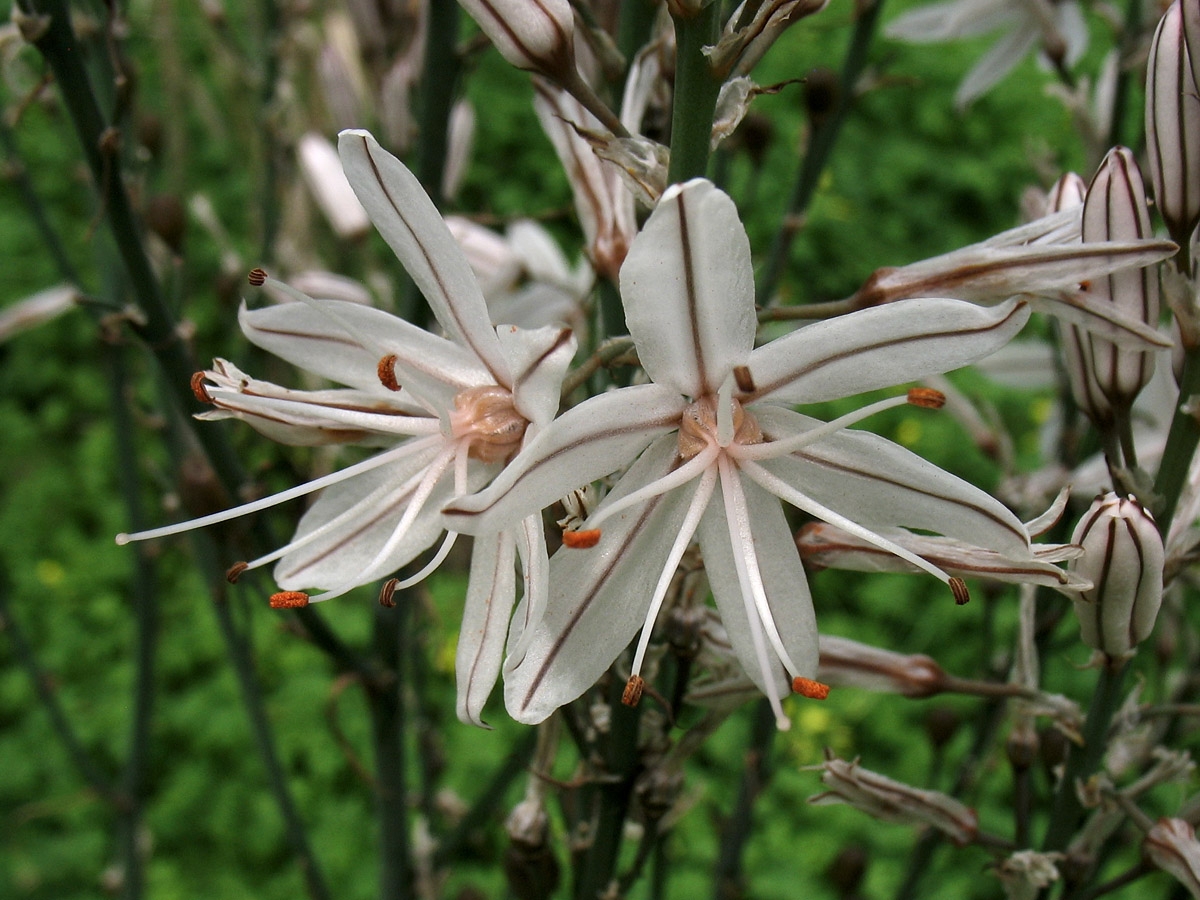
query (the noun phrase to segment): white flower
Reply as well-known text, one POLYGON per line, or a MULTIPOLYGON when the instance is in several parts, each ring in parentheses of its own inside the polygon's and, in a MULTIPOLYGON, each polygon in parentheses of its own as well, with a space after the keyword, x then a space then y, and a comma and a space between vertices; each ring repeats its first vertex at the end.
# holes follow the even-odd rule
POLYGON ((914 43, 930 43, 970 38, 1003 28, 1008 30, 965 77, 955 93, 955 104, 962 107, 987 91, 1006 75, 1040 42, 1049 56, 1071 66, 1082 56, 1088 38, 1087 27, 1078 4, 1072 0, 945 0, 916 8, 895 19, 884 31, 889 37, 914 43))
MULTIPOLYGON (((399 257, 450 338, 439 337, 381 310, 343 301, 315 300, 276 282, 276 287, 299 301, 240 313, 240 323, 250 341, 310 372, 349 387, 335 390, 293 391, 249 378, 222 359, 193 383, 199 397, 217 407, 212 417, 236 416, 274 439, 294 444, 352 442, 387 448, 345 469, 271 497, 184 524, 117 538, 119 543, 157 537, 226 520, 324 489, 287 545, 231 570, 231 577, 276 560, 275 579, 282 591, 271 599, 274 606, 296 606, 328 599, 388 575, 432 546, 443 531, 438 509, 449 499, 481 486, 519 449, 528 432, 547 424, 558 408, 560 381, 575 350, 570 329, 550 327, 529 331, 490 324, 482 293, 461 250, 415 177, 365 131, 342 132, 339 148, 346 175, 376 226, 399 257), (303 588, 323 590, 312 597, 303 588)), ((526 614, 534 618, 545 603, 546 554, 540 515, 513 518, 476 538, 458 653, 459 717, 475 725, 498 672, 515 591, 515 553, 524 563, 526 614)), ((384 595, 427 576, 444 558, 457 535, 450 532, 429 564, 405 582, 388 582, 384 595)), ((266 274, 256 269, 251 281, 262 284, 266 274)))
POLYGON ((540 433, 487 489, 446 509, 452 527, 479 533, 548 505, 578 486, 630 466, 582 529, 604 531, 594 550, 562 549, 551 562, 552 595, 546 614, 505 663, 506 700, 511 715, 535 723, 587 690, 640 629, 630 682, 634 691, 655 619, 680 558, 697 535, 718 608, 735 651, 750 677, 772 701, 780 728, 788 724, 778 701, 795 679, 810 679, 817 666, 816 624, 804 572, 779 500, 891 550, 964 592, 961 582, 878 535, 876 529, 901 526, 932 530, 1018 556, 1030 553, 1026 528, 993 498, 885 439, 844 427, 875 411, 906 402, 906 397, 883 401, 825 425, 789 407, 847 396, 959 367, 1003 345, 1029 317, 1026 305, 1013 301, 988 310, 954 300, 916 299, 811 325, 754 350, 756 323, 749 243, 730 198, 701 179, 669 188, 635 241, 620 274, 626 318, 642 364, 653 383, 618 389, 583 402, 540 433))

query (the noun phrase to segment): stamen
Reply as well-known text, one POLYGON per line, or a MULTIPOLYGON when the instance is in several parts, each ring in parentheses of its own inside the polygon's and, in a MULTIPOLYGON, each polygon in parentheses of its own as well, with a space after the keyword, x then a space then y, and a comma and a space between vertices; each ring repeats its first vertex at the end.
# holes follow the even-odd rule
POLYGON ((433 461, 423 474, 421 482, 414 492, 403 515, 391 534, 368 563, 346 580, 310 599, 315 603, 341 596, 375 576, 380 565, 395 549, 406 536, 444 472, 453 460, 458 445, 450 445, 433 461))
POLYGON ((792 687, 793 692, 801 695, 807 698, 821 700, 827 699, 830 691, 830 686, 817 681, 801 677, 793 678, 792 687))
POLYGON ((379 361, 377 367, 377 376, 382 385, 390 391, 398 392, 402 389, 396 378, 395 371, 395 364, 398 357, 394 354, 389 354, 382 357, 379 361))
POLYGON ((942 392, 935 389, 923 387, 918 387, 908 390, 907 400, 909 404, 919 407, 933 409, 942 409, 947 399, 942 392))
POLYGON ((399 579, 395 578, 391 578, 382 585, 378 600, 380 605, 386 608, 394 608, 396 604, 394 596, 399 584, 399 579))
POLYGON ((723 382, 718 390, 716 410, 717 430, 717 442, 720 447, 727 447, 733 440, 735 432, 734 423, 732 391, 733 387, 733 376, 729 375, 723 382))
POLYGON ((633 506, 653 498, 682 485, 693 479, 710 467, 720 451, 715 445, 710 445, 697 455, 669 473, 599 510, 587 520, 586 524, 593 530, 608 518, 633 506))
POLYGON ((755 549, 749 511, 736 468, 726 457, 719 460, 727 521, 735 565, 739 572, 739 580, 745 572, 744 584, 750 588, 750 594, 759 618, 774 651, 790 675, 795 676, 799 670, 790 657, 779 634, 765 591, 755 549))
POLYGON ((268 276, 264 269, 256 267, 249 272, 248 276, 248 280, 251 285, 257 287, 263 286, 268 276))
POLYGON ((249 564, 243 560, 235 563, 226 570, 225 577, 228 583, 232 584, 236 584, 240 575, 250 568, 249 564))
POLYGON ((452 548, 459 534, 458 532, 447 532, 438 550, 428 563, 416 573, 404 580, 392 579, 395 583, 392 591, 406 589, 415 585, 426 579, 442 564, 452 548))
POLYGON ((748 444, 739 443, 732 446, 728 452, 738 460, 766 460, 784 456, 846 428, 872 415, 885 410, 910 404, 910 398, 906 395, 876 402, 844 415, 794 436, 760 443, 748 444))
POLYGON ((204 382, 206 378, 204 371, 200 371, 193 374, 190 380, 190 385, 193 392, 199 402, 209 405, 213 404, 213 399, 209 393, 204 382))
POLYGON ((396 488, 380 496, 369 496, 350 506, 341 513, 315 529, 270 552, 247 563, 247 569, 255 569, 281 558, 321 538, 351 521, 366 520, 373 518, 375 511, 384 509, 397 503, 413 490, 423 476, 423 471, 418 471, 396 488))
POLYGON ((654 624, 678 566, 691 541, 714 491, 717 470, 709 466, 705 471, 682 522, 677 536, 668 554, 648 608, 631 668, 632 675, 639 674, 649 642, 654 624))
POLYGON ((969 591, 965 582, 961 577, 951 577, 948 582, 950 588, 954 597, 956 604, 960 606, 967 604, 970 599, 969 591))
POLYGON ((404 443, 390 450, 331 474, 273 495, 220 512, 188 521, 132 534, 124 533, 116 535, 115 542, 120 545, 177 534, 247 515, 311 493, 354 476, 390 463, 401 457, 428 447, 431 440, 436 442, 438 438, 428 438, 404 443))
POLYGON ((562 532, 562 542, 566 547, 574 549, 588 549, 594 547, 599 541, 602 533, 600 529, 566 531, 562 532))
POLYGON ((644 679, 635 674, 630 676, 624 689, 621 700, 622 704, 629 707, 636 707, 639 703, 644 691, 644 679))
POLYGON ((950 584, 951 576, 922 557, 885 538, 826 507, 788 484, 758 464, 750 461, 742 461, 741 470, 774 495, 800 509, 907 561, 937 578, 945 584, 950 584))
POLYGON ((755 390, 755 383, 748 366, 741 365, 733 367, 733 375, 736 385, 741 392, 746 393, 753 393, 755 390))
POLYGON ((284 609, 299 608, 307 606, 310 601, 310 597, 307 593, 298 591, 284 591, 270 595, 269 604, 272 609, 284 609))

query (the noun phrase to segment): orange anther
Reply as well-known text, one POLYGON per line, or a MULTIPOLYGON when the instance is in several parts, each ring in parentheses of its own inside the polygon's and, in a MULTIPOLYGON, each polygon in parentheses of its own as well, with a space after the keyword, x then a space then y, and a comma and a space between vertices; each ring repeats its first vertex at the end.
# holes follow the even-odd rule
POLYGON ((230 566, 226 572, 225 577, 230 584, 235 584, 242 573, 249 568, 248 563, 244 561, 239 561, 230 566))
POLYGON ((200 371, 193 374, 190 380, 190 384, 194 394, 198 401, 205 404, 212 404, 213 400, 205 385, 205 373, 200 371))
POLYGON ((828 697, 830 690, 830 686, 820 682, 811 679, 800 677, 793 678, 792 687, 793 692, 810 699, 824 700, 828 697))
POLYGON ((563 531, 562 540, 564 545, 570 548, 577 549, 587 549, 595 546, 599 541, 602 533, 600 529, 593 529, 589 530, 563 531))
POLYGON ((248 275, 248 281, 253 286, 259 287, 263 285, 268 276, 264 269, 256 267, 257 268, 252 269, 248 275))
POLYGON ((269 602, 270 607, 274 609, 287 609, 304 607, 308 605, 310 599, 308 594, 304 592, 294 591, 286 591, 276 593, 271 595, 269 602))
POLYGON ((398 357, 394 354, 389 354, 384 356, 379 360, 377 368, 377 376, 382 385, 389 390, 394 391, 400 391, 401 388, 396 378, 395 371, 395 364, 398 357))
POLYGON ((946 401, 945 395, 938 390, 927 388, 918 387, 908 390, 907 400, 909 404, 920 407, 934 409, 939 409, 943 407, 946 401))
POLYGON ((630 676, 624 689, 621 701, 623 705, 631 707, 637 706, 641 698, 644 691, 644 680, 640 676, 635 674, 630 676))

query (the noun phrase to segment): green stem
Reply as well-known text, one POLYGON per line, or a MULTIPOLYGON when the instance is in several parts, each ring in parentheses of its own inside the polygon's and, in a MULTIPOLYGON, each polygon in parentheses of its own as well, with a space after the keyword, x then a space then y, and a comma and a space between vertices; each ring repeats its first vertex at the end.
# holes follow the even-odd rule
MULTIPOLYGON (((575 892, 575 900, 595 900, 606 895, 614 878, 626 817, 638 768, 637 738, 640 709, 625 706, 620 702, 625 683, 610 673, 606 699, 611 708, 611 720, 608 732, 602 736, 599 750, 602 766, 594 786, 594 801, 597 811, 592 823, 592 842, 584 853, 575 892)), ((586 694, 582 702, 589 702, 586 694)))
POLYGON ((843 65, 839 81, 840 88, 834 108, 822 119, 814 124, 806 152, 800 162, 793 188, 784 216, 784 225, 777 233, 758 285, 757 296, 760 304, 766 305, 775 293, 786 265, 791 243, 798 229, 785 223, 797 222, 810 203, 853 100, 855 87, 866 64, 869 49, 884 1, 878 0, 859 15, 843 65))
POLYGON ((1179 400, 1169 432, 1161 463, 1154 485, 1154 491, 1158 504, 1155 515, 1159 529, 1164 535, 1168 533, 1194 455, 1200 439, 1200 423, 1194 415, 1183 411, 1180 407, 1194 395, 1200 394, 1200 347, 1194 347, 1187 350, 1180 387, 1179 400))
POLYGON ((377 607, 375 612, 374 647, 376 657, 385 670, 396 675, 389 683, 372 687, 368 694, 375 754, 376 778, 376 803, 380 832, 380 900, 405 900, 414 896, 406 778, 406 706, 404 696, 402 647, 406 618, 413 613, 409 608, 413 597, 397 596, 395 608, 377 607))
MULTIPOLYGON (((1127 145, 1131 146, 1136 145, 1129 140, 1122 140, 1122 133, 1125 123, 1132 72, 1130 68, 1119 64, 1117 72, 1116 83, 1112 101, 1110 127, 1107 146, 1127 145)), ((1141 36, 1140 22, 1142 13, 1142 0, 1129 0, 1118 49, 1122 59, 1132 52, 1141 36)))
POLYGON ((772 771, 770 753, 777 730, 774 715, 769 702, 764 699, 757 704, 744 757, 745 763, 736 803, 733 812, 725 824, 719 840, 720 851, 713 878, 713 895, 715 900, 745 895, 742 866, 744 848, 752 833, 754 803, 771 776, 772 771))
POLYGON ((1043 848, 1046 852, 1064 850, 1074 832, 1083 811, 1078 799, 1075 785, 1077 781, 1094 773, 1100 765, 1107 743, 1107 735, 1113 716, 1119 706, 1127 665, 1115 670, 1105 666, 1100 672, 1084 726, 1082 748, 1073 748, 1068 757, 1064 773, 1055 795, 1043 848))
POLYGON ((444 202, 442 190, 443 173, 448 150, 448 129, 460 68, 456 47, 459 9, 457 2, 429 3, 423 76, 421 81, 418 126, 417 175, 436 207, 441 209, 444 202))
POLYGON ((675 18, 677 54, 671 133, 671 149, 667 183, 677 183, 705 175, 709 158, 714 110, 721 85, 701 49, 716 42, 721 4, 713 1, 692 18, 675 18))

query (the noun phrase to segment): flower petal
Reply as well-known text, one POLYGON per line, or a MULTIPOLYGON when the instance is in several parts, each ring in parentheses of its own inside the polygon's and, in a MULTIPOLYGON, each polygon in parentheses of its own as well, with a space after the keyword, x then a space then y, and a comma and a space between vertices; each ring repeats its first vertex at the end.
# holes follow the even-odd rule
POLYGON ((386 393, 379 382, 378 365, 383 354, 394 354, 397 358, 397 380, 442 411, 452 407, 455 394, 467 388, 494 383, 488 372, 463 348, 384 311, 344 301, 315 300, 311 304, 295 302, 251 311, 243 307, 238 316, 243 331, 253 343, 300 367, 334 381, 377 393, 386 393))
POLYGON ((456 652, 457 714, 461 722, 489 728, 480 716, 500 672, 509 620, 515 598, 515 540, 511 529, 498 533, 476 537, 473 547, 468 587, 456 652))
POLYGON ((1030 315, 1026 304, 1011 300, 990 310, 954 300, 921 298, 856 312, 801 328, 753 351, 749 366, 756 390, 742 402, 770 401, 790 403, 809 403, 850 396, 861 392, 894 385, 961 367, 1000 348, 1021 329, 1030 315))
MULTIPOLYGON (((845 430, 828 436, 789 455, 763 462, 762 466, 819 503, 870 529, 905 527, 930 531, 1009 555, 1013 559, 1031 558, 1028 534, 1018 518, 990 495, 889 440, 864 431, 845 430)), ((764 435, 770 438, 790 436, 820 425, 819 421, 785 409, 762 406, 753 410, 764 435)))
POLYGON ((514 525, 518 520, 555 502, 572 490, 627 465, 655 438, 677 428, 686 402, 674 391, 657 385, 639 385, 595 396, 558 417, 510 462, 487 489, 470 497, 458 499, 444 511, 448 528, 466 533, 478 533, 514 525))
MULTIPOLYGON (((804 569, 779 501, 739 472, 738 476, 748 506, 755 551, 769 607, 784 647, 803 677, 814 677, 818 661, 817 626, 804 569)), ((750 630, 751 626, 732 554, 743 552, 734 542, 722 502, 710 502, 699 527, 698 535, 708 579, 727 634, 745 672, 763 692, 782 697, 790 693, 791 680, 777 660, 774 668, 779 674, 773 685, 764 685, 750 630)))
POLYGON ((545 426, 553 418, 560 405, 560 391, 563 377, 575 353, 576 345, 571 329, 549 326, 533 330, 502 325, 496 330, 513 382, 513 400, 517 411, 534 425, 545 426))
MULTIPOLYGON (((293 541, 299 541, 328 523, 340 520, 320 536, 283 556, 275 570, 275 579, 281 589, 337 588, 361 575, 391 535, 407 509, 419 476, 443 448, 435 444, 429 450, 406 459, 402 463, 373 470, 326 489, 301 519, 293 541)), ((434 543, 443 530, 438 509, 451 498, 453 478, 442 478, 404 537, 385 560, 362 580, 367 583, 406 564, 434 543)), ((485 467, 479 466, 473 474, 475 483, 479 484, 485 467)))
MULTIPOLYGON (((506 666, 505 693, 507 709, 517 721, 538 723, 591 687, 640 630, 663 562, 685 516, 695 483, 659 496, 613 517, 598 545, 588 550, 561 548, 550 560, 551 595, 545 614, 528 637, 528 649, 523 659, 506 666)), ((611 503, 669 472, 676 455, 675 438, 668 434, 654 443, 626 474, 604 503, 611 503)), ((514 617, 514 626, 523 617, 520 605, 514 617)), ((516 631, 510 637, 510 647, 521 637, 516 631)))
POLYGON ((639 360, 652 380, 695 398, 715 392, 734 367, 745 363, 753 344, 757 323, 754 311, 754 290, 749 243, 732 200, 708 181, 699 178, 668 189, 632 245, 619 277, 627 324, 638 350, 639 360))
POLYGON ((454 340, 470 350, 489 371, 495 384, 511 387, 481 290, 464 254, 418 180, 400 161, 383 149, 367 131, 348 130, 339 134, 339 151, 346 174, 375 225, 396 254, 425 297, 438 321, 454 340))

